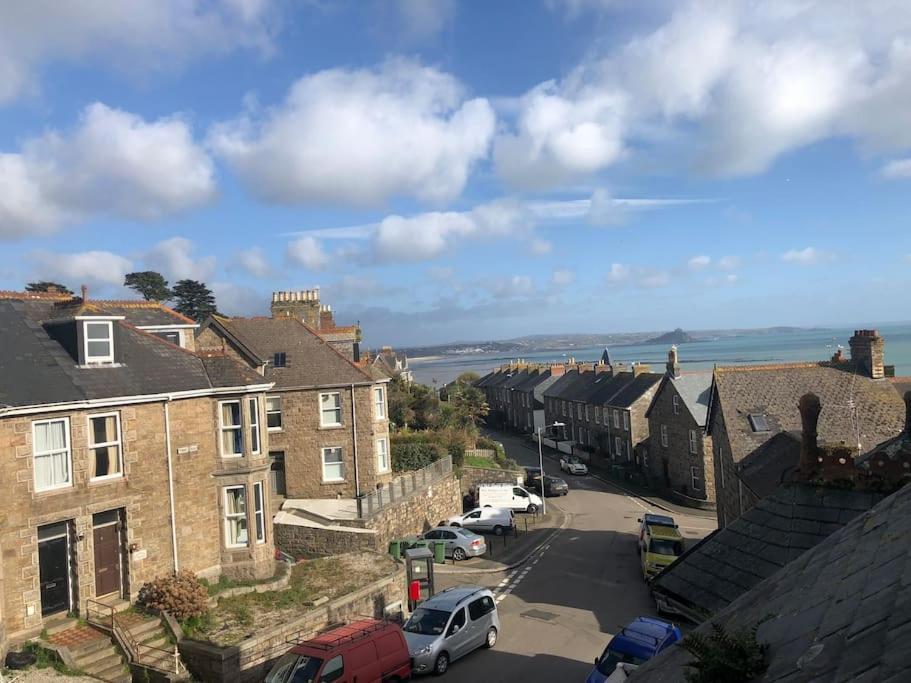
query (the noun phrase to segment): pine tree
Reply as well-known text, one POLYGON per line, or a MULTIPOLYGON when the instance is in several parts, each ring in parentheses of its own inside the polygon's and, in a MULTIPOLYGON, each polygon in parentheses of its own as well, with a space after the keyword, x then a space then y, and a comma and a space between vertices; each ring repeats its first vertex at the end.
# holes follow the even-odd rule
POLYGON ((145 300, 150 301, 164 302, 172 298, 174 294, 168 286, 168 282, 160 273, 153 271, 142 271, 125 274, 124 286, 128 287, 142 295, 145 300))
POLYGON ((204 283, 188 279, 184 279, 177 282, 172 291, 176 302, 174 309, 183 315, 198 321, 203 320, 216 312, 215 298, 211 291, 204 283))
POLYGON ((28 292, 40 293, 49 291, 51 288, 55 288, 60 293, 72 295, 73 293, 70 289, 63 285, 52 281, 39 281, 27 283, 25 290, 28 292))

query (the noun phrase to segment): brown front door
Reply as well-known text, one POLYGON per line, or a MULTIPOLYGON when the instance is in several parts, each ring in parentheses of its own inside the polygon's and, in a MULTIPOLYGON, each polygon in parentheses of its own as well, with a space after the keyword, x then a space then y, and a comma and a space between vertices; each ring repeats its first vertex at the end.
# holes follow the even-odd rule
POLYGON ((117 592, 121 590, 120 564, 119 524, 115 522, 94 527, 94 549, 96 596, 102 596, 117 592))

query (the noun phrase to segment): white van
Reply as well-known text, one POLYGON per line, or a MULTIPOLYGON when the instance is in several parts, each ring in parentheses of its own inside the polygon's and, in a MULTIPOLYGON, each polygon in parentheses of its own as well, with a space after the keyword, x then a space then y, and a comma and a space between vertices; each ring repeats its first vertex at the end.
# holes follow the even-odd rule
POLYGON ((505 508, 532 513, 538 510, 542 505, 542 500, 537 494, 530 492, 521 486, 507 483, 497 483, 495 484, 479 484, 478 489, 478 506, 483 507, 489 507, 505 508))
POLYGON ((491 531, 498 536, 507 532, 511 532, 515 524, 513 511, 509 509, 504 509, 489 507, 476 508, 464 514, 451 517, 446 522, 440 522, 440 526, 446 526, 463 527, 473 531, 491 531))

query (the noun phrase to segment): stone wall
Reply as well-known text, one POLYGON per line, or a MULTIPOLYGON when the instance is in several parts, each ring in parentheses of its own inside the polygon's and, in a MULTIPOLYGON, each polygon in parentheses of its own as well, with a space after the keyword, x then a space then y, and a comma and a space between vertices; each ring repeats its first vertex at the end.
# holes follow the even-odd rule
POLYGON ((716 511, 719 530, 754 506, 758 499, 742 482, 737 475, 723 413, 720 403, 716 403, 714 423, 711 425, 712 435, 713 466, 715 475, 716 511))
POLYGON ((344 623, 368 616, 379 618, 400 613, 406 601, 404 565, 397 565, 394 573, 353 593, 343 596, 311 610, 300 617, 275 628, 264 631, 234 646, 224 647, 184 638, 179 645, 180 653, 189 670, 197 680, 215 683, 228 681, 244 683, 263 680, 276 659, 290 649, 289 641, 309 639, 330 624, 344 623))
MULTIPOLYGON (((96 597, 93 514, 119 509, 121 528, 121 596, 134 599, 143 583, 174 570, 170 515, 164 402, 155 402, 88 411, 71 411, 30 416, 13 416, 0 420, 0 480, 7 484, 0 500, 0 552, 3 568, 0 614, 8 635, 15 640, 39 632, 43 626, 38 569, 38 526, 61 522, 68 523, 71 567, 71 609, 84 614, 86 600, 96 597), (71 450, 71 487, 35 492, 32 421, 67 417, 71 450), (123 476, 93 480, 92 457, 89 447, 89 414, 114 412, 120 416, 123 476)), ((253 482, 264 482, 265 510, 268 506, 267 456, 268 438, 263 431, 261 454, 249 455, 250 434, 246 433, 247 455, 226 460, 218 452, 217 401, 211 398, 194 398, 167 403, 170 421, 178 558, 180 568, 213 577, 224 572, 238 577, 267 576, 274 570, 271 531, 266 523, 264 543, 254 542, 253 482), (247 495, 247 525, 252 539, 247 547, 228 550, 224 547, 223 486, 245 484, 247 495)))
POLYGON ((390 540, 423 533, 437 526, 439 522, 462 512, 462 505, 459 481, 453 473, 429 485, 426 489, 416 491, 408 497, 385 508, 365 521, 365 528, 376 531, 375 541, 377 550, 386 551, 390 540))
POLYGON ((648 474, 650 481, 658 488, 667 488, 681 495, 675 496, 675 500, 696 507, 715 506, 714 468, 712 454, 712 438, 704 434, 704 429, 695 420, 674 386, 673 382, 667 381, 654 401, 649 415, 650 433, 648 456, 648 474), (697 454, 690 453, 690 431, 695 431, 697 435, 697 454), (667 438, 667 446, 662 445, 661 426, 665 427, 667 438), (693 487, 692 476, 694 467, 699 485, 698 489, 693 487), (674 413, 674 396, 678 397, 678 414, 674 413))
POLYGON ((523 470, 514 470, 492 469, 473 467, 462 467, 460 471, 460 487, 461 495, 466 495, 472 490, 476 491, 478 484, 485 483, 515 483, 518 481, 524 481, 525 474, 523 470))
POLYGON ((307 559, 363 550, 384 550, 378 547, 375 534, 356 529, 346 530, 324 527, 274 523, 275 543, 277 548, 296 559, 307 559))

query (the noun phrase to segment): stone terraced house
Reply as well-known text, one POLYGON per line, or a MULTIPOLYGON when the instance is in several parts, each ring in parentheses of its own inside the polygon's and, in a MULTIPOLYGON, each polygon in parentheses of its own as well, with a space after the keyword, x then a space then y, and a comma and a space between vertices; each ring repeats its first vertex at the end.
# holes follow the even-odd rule
POLYGON ((272 382, 222 353, 193 352, 193 323, 158 304, 143 302, 97 302, 65 295, 0 292, 0 478, 6 487, 0 503, 0 646, 38 633, 60 614, 86 614, 88 600, 99 600, 112 605, 135 599, 142 583, 180 568, 211 578, 224 574, 239 578, 270 577, 274 571, 274 551, 269 512, 269 435, 266 426, 265 396, 272 382))
POLYGON ((226 354, 242 362, 275 386, 266 398, 266 424, 270 440, 271 486, 276 509, 284 499, 351 498, 373 491, 393 479, 387 405, 387 377, 369 373, 340 352, 299 317, 283 314, 272 318, 234 318, 212 317, 202 325, 196 339, 197 348, 226 354))

